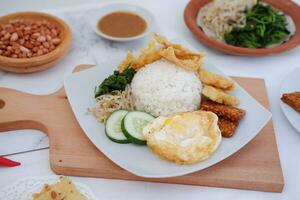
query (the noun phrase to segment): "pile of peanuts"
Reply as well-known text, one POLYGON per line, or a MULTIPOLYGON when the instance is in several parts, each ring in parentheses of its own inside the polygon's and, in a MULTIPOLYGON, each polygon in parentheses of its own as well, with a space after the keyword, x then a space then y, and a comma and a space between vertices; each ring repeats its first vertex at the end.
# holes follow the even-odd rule
POLYGON ((16 19, 4 25, 0 25, 0 55, 2 56, 16 58, 29 58, 43 55, 48 53, 54 50, 61 42, 60 35, 60 31, 57 26, 54 25, 45 20, 35 21, 27 19, 16 19))

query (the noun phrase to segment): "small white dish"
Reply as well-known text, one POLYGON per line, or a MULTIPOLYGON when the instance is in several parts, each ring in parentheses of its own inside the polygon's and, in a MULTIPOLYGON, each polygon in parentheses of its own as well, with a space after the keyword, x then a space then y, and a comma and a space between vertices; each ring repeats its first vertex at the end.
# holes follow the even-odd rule
MULTIPOLYGON (((31 177, 23 178, 15 182, 0 189, 0 199, 3 200, 28 200, 32 199, 32 194, 40 192, 45 184, 53 184, 58 182, 59 180, 59 176, 53 175, 54 176, 31 177)), ((97 200, 97 199, 91 190, 85 185, 84 184, 72 181, 75 185, 79 192, 86 196, 88 200, 97 200)))
POLYGON ((110 40, 120 42, 126 42, 136 40, 142 38, 151 33, 152 33, 154 24, 154 18, 152 14, 146 9, 136 5, 125 3, 108 3, 110 4, 106 4, 99 8, 93 10, 88 13, 86 17, 87 21, 92 29, 96 32, 95 33, 104 38, 110 40), (147 24, 147 28, 142 34, 132 37, 121 38, 119 37, 113 37, 105 34, 98 29, 98 23, 101 18, 106 15, 113 12, 117 12, 118 11, 122 11, 131 12, 136 14, 143 18, 146 22, 147 24))
MULTIPOLYGON (((300 91, 300 83, 299 79, 300 75, 300 68, 297 68, 287 75, 283 82, 282 83, 280 90, 280 97, 285 93, 289 93, 297 91, 300 91)), ((291 107, 280 100, 280 106, 284 114, 288 120, 297 131, 300 132, 300 113, 299 113, 292 108, 291 107)))
MULTIPOLYGON (((161 159, 146 146, 139 146, 131 144, 118 144, 111 141, 106 137, 104 124, 98 123, 92 115, 87 114, 87 109, 95 105, 94 92, 94 87, 103 81, 108 75, 112 74, 116 67, 110 60, 101 65, 84 71, 73 74, 66 79, 64 84, 67 96, 75 116, 83 130, 96 147, 112 161, 124 169, 138 176, 150 178, 162 178, 173 177, 183 175, 201 170, 211 166, 225 159, 239 150, 255 137, 271 118, 271 113, 261 105, 238 84, 233 94, 239 98, 241 102, 239 106, 248 112, 241 122, 235 134, 231 139, 223 138, 221 145, 209 159, 192 165, 178 165, 172 162, 161 159)), ((216 73, 227 76, 206 59, 204 67, 216 73)), ((185 47, 194 50, 187 43, 181 40, 175 40, 175 42, 181 44, 185 47)))

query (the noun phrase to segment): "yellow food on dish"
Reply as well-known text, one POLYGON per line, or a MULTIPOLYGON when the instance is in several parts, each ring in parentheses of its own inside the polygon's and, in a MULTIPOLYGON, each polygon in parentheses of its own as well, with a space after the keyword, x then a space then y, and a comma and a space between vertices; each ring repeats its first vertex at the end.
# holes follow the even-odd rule
POLYGON ((208 85, 224 90, 233 90, 235 87, 235 82, 222 76, 211 72, 207 70, 202 68, 203 69, 200 69, 198 73, 199 73, 199 77, 202 82, 207 85, 208 85))
POLYGON ((147 141, 147 145, 157 154, 162 158, 181 164, 191 164, 202 161, 210 157, 221 143, 222 137, 218 125, 218 119, 217 115, 211 112, 203 111, 196 111, 192 112, 182 113, 166 117, 161 116, 155 119, 143 129, 143 134, 147 141))
POLYGON ((51 185, 46 184, 40 193, 33 194, 33 200, 87 200, 87 199, 84 195, 80 193, 72 182, 66 177, 63 177, 63 176, 58 179, 60 180, 58 183, 51 185))
POLYGON ((171 62, 172 62, 178 66, 188 71, 192 71, 193 72, 197 71, 200 67, 201 60, 196 60, 188 56, 187 59, 183 58, 181 58, 177 57, 176 52, 175 54, 175 50, 173 47, 169 47, 166 49, 164 49, 159 52, 162 57, 171 62))
POLYGON ((118 70, 121 72, 125 70, 130 64, 133 69, 138 70, 146 65, 154 62, 159 60, 163 58, 172 62, 182 68, 189 71, 197 72, 201 67, 201 65, 204 59, 204 55, 200 53, 195 53, 188 50, 184 48, 178 44, 173 44, 169 42, 166 38, 158 34, 154 34, 153 38, 148 44, 148 46, 140 51, 140 54, 136 59, 131 52, 128 52, 127 56, 121 63, 118 67, 118 70))
POLYGON ((227 93, 219 89, 215 88, 211 86, 205 85, 202 90, 202 94, 206 97, 213 101, 218 103, 227 105, 232 106, 236 106, 239 104, 239 100, 238 98, 227 93))
POLYGON ((126 56, 118 66, 118 70, 119 72, 123 72, 127 67, 128 69, 128 65, 129 67, 135 60, 134 56, 131 51, 128 51, 127 55, 126 56))

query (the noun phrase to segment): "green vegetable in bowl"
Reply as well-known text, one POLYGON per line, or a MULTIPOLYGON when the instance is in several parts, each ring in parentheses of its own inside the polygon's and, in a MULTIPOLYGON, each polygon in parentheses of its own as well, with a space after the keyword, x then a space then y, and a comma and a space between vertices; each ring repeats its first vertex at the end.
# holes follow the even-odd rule
POLYGON ((127 84, 130 84, 132 80, 135 73, 135 70, 129 67, 120 73, 119 71, 114 71, 114 73, 108 77, 99 85, 95 87, 95 91, 94 92, 95 98, 102 95, 107 94, 113 91, 118 90, 122 91, 126 89, 127 84))
POLYGON ((236 27, 230 32, 224 35, 225 42, 232 45, 247 48, 264 48, 270 45, 278 44, 284 40, 291 32, 287 29, 288 24, 285 16, 278 11, 274 9, 269 5, 265 5, 261 3, 257 3, 257 4, 250 9, 251 10, 246 11, 246 24, 243 28, 236 27))

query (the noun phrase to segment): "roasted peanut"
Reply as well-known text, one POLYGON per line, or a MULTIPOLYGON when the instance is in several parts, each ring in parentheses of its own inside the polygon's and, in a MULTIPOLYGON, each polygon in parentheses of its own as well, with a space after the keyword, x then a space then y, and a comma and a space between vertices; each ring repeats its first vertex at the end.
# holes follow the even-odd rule
POLYGON ((18 40, 18 35, 15 31, 11 36, 10 39, 10 41, 14 41, 18 40))
POLYGON ((8 32, 4 35, 3 39, 6 40, 10 38, 11 34, 8 32))
POLYGON ((33 34, 30 36, 33 38, 38 38, 41 34, 37 32, 33 34))
POLYGON ((27 56, 27 55, 24 51, 23 53, 19 55, 19 57, 24 58, 28 57, 27 56))
POLYGON ((55 29, 52 29, 51 32, 54 37, 56 37, 58 33, 57 32, 55 29))
POLYGON ((37 39, 38 42, 45 42, 46 41, 46 37, 44 36, 39 36, 37 39))
POLYGON ((60 44, 61 41, 60 38, 55 38, 53 39, 52 40, 53 44, 56 45, 60 44))
POLYGON ((52 37, 50 35, 46 35, 46 38, 48 42, 52 40, 52 37))
POLYGON ((32 50, 32 52, 36 53, 38 51, 38 47, 35 46, 32 50))
POLYGON ((32 27, 28 26, 23 29, 26 31, 30 31, 32 29, 30 28, 32 27))
POLYGON ((39 56, 43 55, 43 50, 41 49, 40 48, 37 52, 38 57, 39 56))
POLYGON ((23 46, 20 46, 20 50, 24 53, 26 53, 30 52, 30 50, 23 46))
POLYGON ((28 52, 27 55, 27 57, 30 57, 28 58, 32 57, 32 53, 30 52, 28 52))
POLYGON ((24 39, 20 39, 18 40, 19 44, 23 45, 25 42, 25 40, 24 39))
POLYGON ((21 52, 20 48, 16 48, 14 52, 15 52, 18 56, 21 52))
POLYGON ((61 42, 60 31, 57 27, 46 20, 35 21, 31 20, 24 19, 17 19, 9 22, 8 24, 0 25, 0 56, 6 56, 16 58, 27 58, 44 55, 54 50, 61 42))
POLYGON ((49 43, 47 42, 43 42, 43 46, 47 49, 51 48, 50 47, 49 43))
POLYGON ((50 51, 46 48, 43 48, 45 49, 41 49, 43 50, 43 54, 46 54, 50 51))

